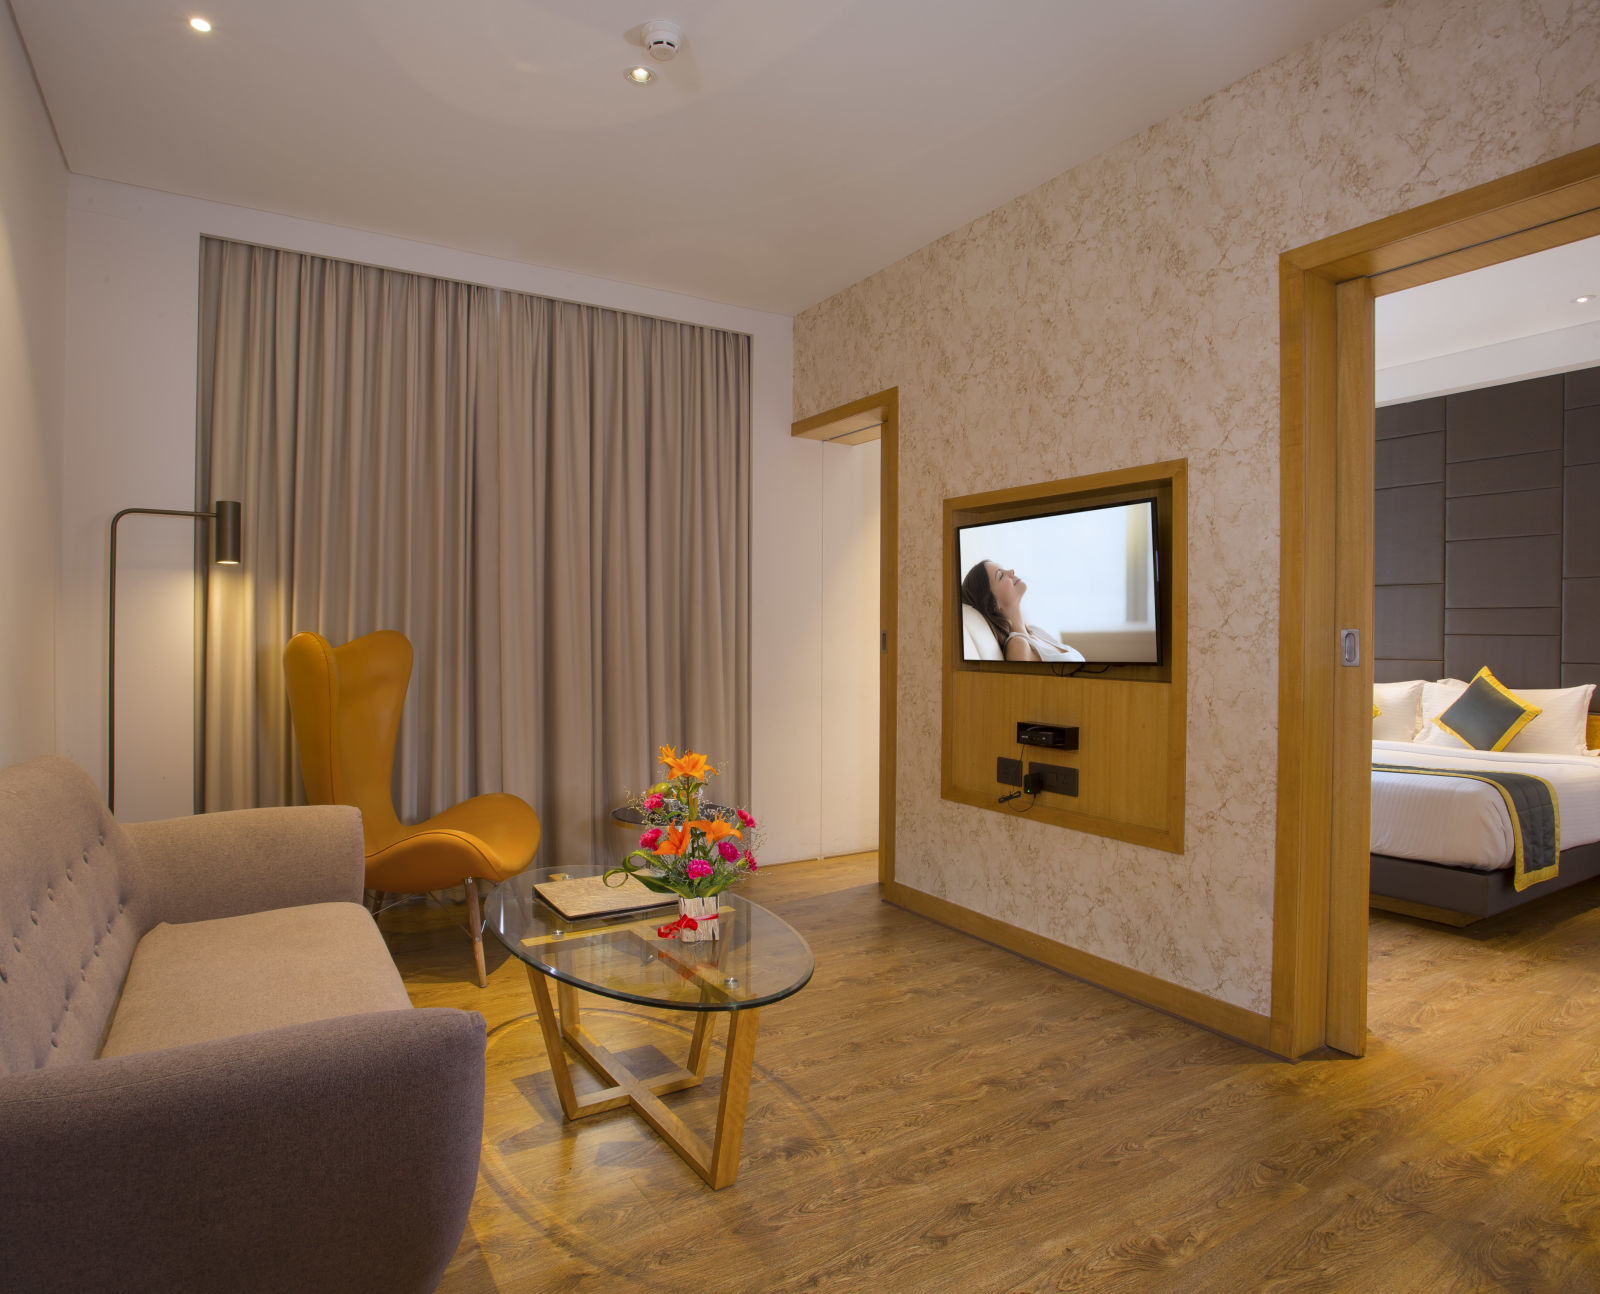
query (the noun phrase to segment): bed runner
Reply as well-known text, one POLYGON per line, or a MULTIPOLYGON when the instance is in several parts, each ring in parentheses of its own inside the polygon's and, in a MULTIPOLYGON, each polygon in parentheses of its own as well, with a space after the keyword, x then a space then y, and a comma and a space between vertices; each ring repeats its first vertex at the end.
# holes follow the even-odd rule
POLYGON ((1493 786, 1503 798, 1510 818, 1514 843, 1514 889, 1519 892, 1539 882, 1554 878, 1558 875, 1560 844, 1560 824, 1559 805, 1551 784, 1543 778, 1524 773, 1420 767, 1373 762, 1372 769, 1377 772, 1453 777, 1479 781, 1493 786))

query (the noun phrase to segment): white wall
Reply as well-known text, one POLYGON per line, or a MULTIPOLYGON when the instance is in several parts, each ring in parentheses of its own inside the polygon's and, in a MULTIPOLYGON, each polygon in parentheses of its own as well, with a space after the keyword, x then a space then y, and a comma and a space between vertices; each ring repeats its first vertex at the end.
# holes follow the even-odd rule
POLYGON ((67 173, 8 7, 0 13, 0 767, 55 748, 55 644, 58 585, 59 438, 62 413, 63 353, 64 231, 67 173))
POLYGON ((821 515, 822 607, 820 819, 822 853, 828 856, 876 849, 878 836, 880 570, 880 441, 855 446, 815 444, 822 461, 821 515))
MULTIPOLYGON (((66 406, 59 745, 103 777, 106 542, 110 514, 126 506, 193 507, 199 238, 211 234, 741 331, 753 337, 753 808, 764 823, 770 862, 820 853, 818 805, 821 757, 820 460, 791 437, 791 319, 568 272, 508 262, 399 239, 74 176, 68 184, 66 337, 70 360, 66 406)), ((119 557, 118 816, 130 820, 190 812, 192 803, 193 617, 189 525, 167 519, 132 518, 122 524, 119 557)))

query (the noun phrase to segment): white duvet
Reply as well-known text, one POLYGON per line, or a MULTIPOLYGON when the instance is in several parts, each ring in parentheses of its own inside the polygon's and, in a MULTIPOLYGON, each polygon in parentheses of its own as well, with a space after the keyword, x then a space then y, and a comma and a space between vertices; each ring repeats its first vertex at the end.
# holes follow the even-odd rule
MULTIPOLYGON (((1501 794, 1488 784, 1461 778, 1429 778, 1375 771, 1372 776, 1371 852, 1495 871, 1511 865, 1514 853, 1510 818, 1501 794)), ((1435 745, 1374 740, 1372 762, 1451 769, 1526 772, 1547 780, 1556 792, 1560 817, 1562 850, 1600 840, 1600 756, 1518 754, 1457 750, 1435 745)))

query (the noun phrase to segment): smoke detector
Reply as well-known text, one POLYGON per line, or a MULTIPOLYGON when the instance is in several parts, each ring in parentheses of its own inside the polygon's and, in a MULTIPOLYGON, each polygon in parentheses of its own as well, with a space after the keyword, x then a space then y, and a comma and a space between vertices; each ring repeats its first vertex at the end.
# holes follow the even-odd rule
POLYGON ((683 39, 683 30, 678 24, 667 20, 654 20, 644 24, 641 34, 642 43, 652 59, 661 62, 670 61, 680 49, 683 39))

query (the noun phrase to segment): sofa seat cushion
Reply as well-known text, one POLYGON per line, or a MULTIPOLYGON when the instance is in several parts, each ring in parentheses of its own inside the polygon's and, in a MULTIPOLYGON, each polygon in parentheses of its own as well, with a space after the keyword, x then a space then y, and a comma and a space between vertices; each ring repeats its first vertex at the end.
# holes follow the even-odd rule
POLYGON ((401 978, 369 913, 355 903, 324 903, 183 924, 159 924, 139 941, 100 1056, 128 1055, 365 1012, 405 1009, 411 1006, 401 978))

